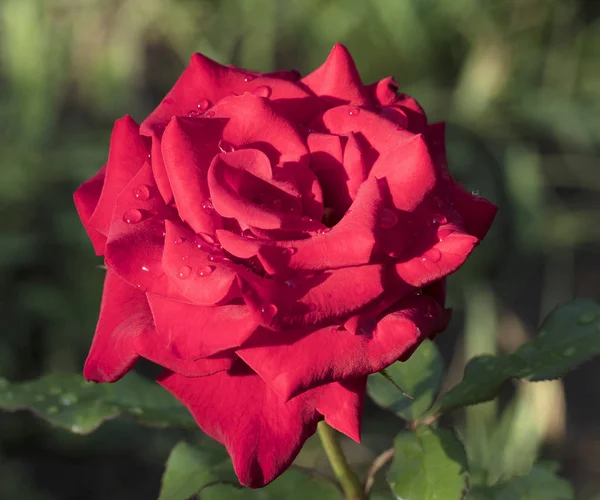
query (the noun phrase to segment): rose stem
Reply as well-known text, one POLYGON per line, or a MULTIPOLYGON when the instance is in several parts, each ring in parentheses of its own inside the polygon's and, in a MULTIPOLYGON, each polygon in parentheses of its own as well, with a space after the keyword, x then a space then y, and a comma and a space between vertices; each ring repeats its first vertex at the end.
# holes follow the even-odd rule
POLYGON ((323 421, 318 424, 317 431, 323 447, 328 459, 344 493, 346 500, 365 500, 363 490, 356 475, 351 469, 336 437, 336 431, 323 421))

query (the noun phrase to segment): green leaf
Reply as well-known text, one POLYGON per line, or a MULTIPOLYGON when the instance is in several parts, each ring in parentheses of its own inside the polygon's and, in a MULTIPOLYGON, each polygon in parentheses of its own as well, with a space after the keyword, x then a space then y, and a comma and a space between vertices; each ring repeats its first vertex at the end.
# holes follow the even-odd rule
POLYGON ((209 485, 217 483, 228 482, 237 484, 237 480, 227 453, 223 447, 217 447, 216 444, 208 443, 204 446, 195 446, 181 441, 173 449, 167 461, 165 472, 162 478, 162 483, 159 500, 185 500, 196 494, 209 485))
POLYGON ((565 480, 555 475, 555 471, 551 468, 538 464, 533 466, 530 472, 527 476, 516 476, 511 478, 505 482, 491 486, 475 487, 468 495, 467 500, 570 500, 574 499, 574 493, 570 484, 565 480))
POLYGON ((523 344, 515 353, 499 356, 478 356, 469 361, 465 369, 463 380, 442 397, 436 406, 436 412, 444 413, 463 406, 476 404, 491 400, 495 397, 503 384, 511 378, 517 378, 535 381, 557 378, 594 356, 600 353, 600 304, 587 300, 577 300, 554 310, 544 322, 537 337, 533 341, 523 344))
POLYGON ((4 379, 0 379, 0 409, 11 411, 29 410, 54 425, 78 434, 86 434, 92 432, 105 421, 116 417, 123 413, 129 413, 141 423, 156 427, 176 427, 194 429, 198 427, 189 413, 178 401, 156 383, 132 372, 115 384, 97 384, 86 382, 81 375, 57 373, 47 375, 35 380, 11 384, 4 379))
POLYGON ((387 475, 387 479, 396 497, 405 500, 462 500, 467 484, 467 459, 462 444, 451 430, 438 428, 420 427, 414 432, 404 432, 398 435, 394 442, 394 459, 387 475))
POLYGON ((443 361, 435 344, 429 340, 425 340, 407 361, 395 363, 384 370, 393 381, 387 380, 385 376, 380 373, 376 373, 368 377, 367 391, 371 398, 380 406, 394 412, 399 416, 407 420, 415 420, 427 412, 433 403, 440 388, 444 370, 443 361), (402 390, 406 393, 409 397, 403 394, 402 390))
POLYGON ((308 499, 321 500, 341 500, 341 492, 330 482, 316 475, 311 475, 304 471, 292 467, 280 477, 264 488, 255 490, 245 488, 241 489, 228 485, 218 485, 205 488, 201 495, 201 500, 282 500, 304 500, 308 499))

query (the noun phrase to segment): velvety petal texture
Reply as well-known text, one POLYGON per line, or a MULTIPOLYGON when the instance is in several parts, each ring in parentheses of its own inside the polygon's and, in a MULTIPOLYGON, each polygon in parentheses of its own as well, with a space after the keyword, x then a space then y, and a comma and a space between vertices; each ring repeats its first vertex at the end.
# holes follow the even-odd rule
POLYGON ((497 212, 494 204, 465 190, 452 179, 446 156, 443 124, 428 124, 424 110, 389 77, 365 86, 348 50, 338 43, 322 66, 304 77, 293 71, 260 73, 220 64, 196 53, 174 87, 139 127, 129 116, 115 122, 106 164, 74 193, 75 205, 97 255, 104 256, 107 272, 97 328, 84 369, 86 379, 113 383, 130 370, 141 356, 165 368, 158 382, 186 405, 204 432, 226 446, 242 485, 262 488, 287 469, 321 420, 359 442, 367 376, 409 358, 424 338, 431 338, 446 328, 451 314, 445 307, 446 277, 458 269, 486 234, 497 212))

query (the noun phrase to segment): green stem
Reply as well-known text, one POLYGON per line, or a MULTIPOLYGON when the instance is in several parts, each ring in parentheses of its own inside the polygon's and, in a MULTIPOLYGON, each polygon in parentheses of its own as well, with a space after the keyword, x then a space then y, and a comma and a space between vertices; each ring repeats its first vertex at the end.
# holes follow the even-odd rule
POLYGON ((343 491, 346 500, 365 500, 363 489, 356 475, 350 467, 337 439, 335 431, 322 420, 318 426, 318 433, 324 450, 343 491))

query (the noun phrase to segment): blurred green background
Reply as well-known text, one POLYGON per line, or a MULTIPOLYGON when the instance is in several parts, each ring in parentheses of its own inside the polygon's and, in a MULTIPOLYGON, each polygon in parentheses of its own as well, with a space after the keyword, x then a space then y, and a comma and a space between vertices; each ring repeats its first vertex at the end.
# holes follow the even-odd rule
MULTIPOLYGON (((555 305, 575 297, 600 298, 600 1, 593 0, 0 0, 0 200, 2 227, 0 235, 0 376, 19 381, 53 370, 80 372, 95 325, 103 275, 72 204, 72 192, 105 162, 112 121, 128 113, 141 122, 173 84, 195 50, 223 62, 262 71, 296 67, 304 73, 319 66, 336 40, 348 45, 366 83, 394 74, 402 91, 417 97, 432 121, 447 120, 450 168, 465 185, 501 205, 493 231, 467 266, 451 279, 450 302, 456 312, 450 330, 437 338, 449 365, 447 387, 459 381, 465 360, 478 353, 511 351, 532 335, 540 321, 555 305)), ((0 414, 0 499, 149 499, 157 497, 163 462, 181 433, 140 429, 126 418, 106 424, 98 433, 83 438, 52 429, 28 414, 0 414)), ((536 453, 562 462, 561 472, 575 483, 579 498, 599 498, 600 482, 600 365, 597 360, 568 375, 564 381, 513 386, 500 401, 472 408, 456 418, 473 461, 491 470, 522 469, 536 453)), ((364 446, 345 444, 357 467, 365 467, 378 451, 388 447, 401 422, 368 406, 364 446)), ((303 460, 324 461, 308 447, 303 460)))

